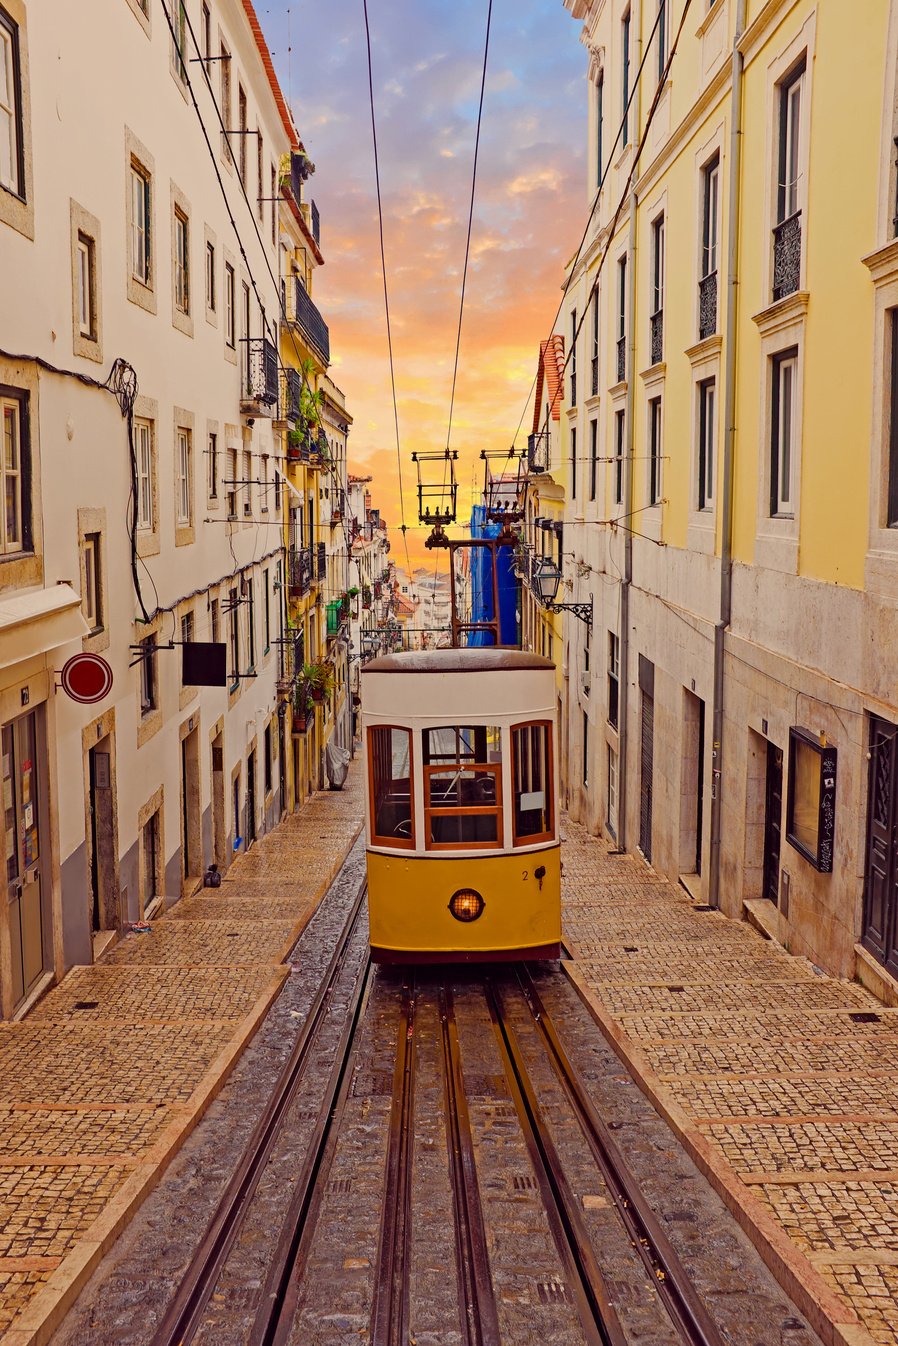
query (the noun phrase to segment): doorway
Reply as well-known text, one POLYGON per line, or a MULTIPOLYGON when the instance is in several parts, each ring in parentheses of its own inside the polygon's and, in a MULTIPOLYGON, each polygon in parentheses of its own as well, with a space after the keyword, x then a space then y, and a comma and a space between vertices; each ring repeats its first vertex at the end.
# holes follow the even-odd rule
POLYGON ((652 855, 653 773, 654 739, 654 665, 640 654, 639 659, 639 683, 641 691, 641 747, 639 848, 647 862, 651 863, 652 855))
POLYGON ((680 844, 680 874, 687 875, 701 876, 702 870, 704 807, 705 721, 705 702, 693 693, 684 689, 684 710, 681 779, 680 844))
POLYGON ((250 847, 256 839, 256 753, 254 749, 249 752, 247 759, 247 794, 246 807, 247 811, 246 828, 246 849, 250 847))
POLYGON ((91 927, 93 935, 117 929, 119 920, 116 845, 115 795, 113 788, 112 773, 113 738, 108 734, 89 748, 88 759, 90 814, 90 885, 91 927))
POLYGON ((896 748, 898 726, 876 717, 871 719, 868 818, 865 874, 863 944, 893 976, 898 976, 898 828, 898 752, 896 748))
POLYGON ((44 788, 43 763, 37 718, 39 712, 35 711, 4 725, 2 729, 3 792, 9 921, 12 967, 13 1011, 21 1004, 40 979, 46 968, 44 953, 45 933, 42 862, 42 829, 41 808, 44 788))
POLYGON ((196 727, 181 738, 181 817, 182 877, 185 882, 189 879, 199 877, 204 871, 202 843, 199 757, 199 731, 196 727))
POLYGON ((765 814, 764 833, 764 853, 762 887, 762 896, 777 905, 779 900, 783 778, 783 751, 771 742, 767 740, 766 751, 765 814))
POLYGON ((211 781, 213 844, 213 858, 220 871, 227 867, 227 836, 223 752, 223 736, 220 731, 213 739, 211 745, 211 781))

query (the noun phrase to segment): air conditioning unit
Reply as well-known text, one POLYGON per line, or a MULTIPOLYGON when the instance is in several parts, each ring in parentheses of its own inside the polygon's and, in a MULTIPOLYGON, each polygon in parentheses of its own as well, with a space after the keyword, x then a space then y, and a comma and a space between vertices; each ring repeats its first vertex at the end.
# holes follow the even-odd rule
POLYGON ((588 697, 590 694, 591 676, 589 670, 581 670, 579 676, 579 686, 581 695, 588 697))

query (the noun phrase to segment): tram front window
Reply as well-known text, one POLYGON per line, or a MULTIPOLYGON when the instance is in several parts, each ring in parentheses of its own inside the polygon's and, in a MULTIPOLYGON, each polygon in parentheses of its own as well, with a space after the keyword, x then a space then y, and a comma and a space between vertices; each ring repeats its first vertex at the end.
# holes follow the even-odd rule
POLYGON ((493 726, 451 726, 424 730, 423 738, 427 848, 437 849, 496 848, 502 845, 501 757, 501 728, 493 726))
POLYGON ((368 737, 372 840, 383 846, 410 847, 414 846, 414 815, 411 786, 412 779, 411 730, 389 726, 370 727, 368 737))

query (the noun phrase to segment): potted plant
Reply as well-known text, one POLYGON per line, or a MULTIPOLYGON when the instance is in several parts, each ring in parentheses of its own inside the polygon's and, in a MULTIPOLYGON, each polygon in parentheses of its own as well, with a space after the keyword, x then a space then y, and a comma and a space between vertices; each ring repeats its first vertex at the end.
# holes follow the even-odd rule
POLYGON ((294 689, 292 708, 293 712, 292 721, 292 733, 302 733, 306 730, 312 711, 312 704, 311 689, 302 675, 296 682, 294 689))
POLYGON ((362 587, 362 604, 364 608, 370 608, 371 604, 372 595, 370 586, 365 582, 362 587))
POLYGON ((305 665, 302 672, 302 677, 309 688, 312 700, 319 703, 332 694, 334 689, 334 678, 331 666, 325 662, 320 662, 313 664, 305 665))

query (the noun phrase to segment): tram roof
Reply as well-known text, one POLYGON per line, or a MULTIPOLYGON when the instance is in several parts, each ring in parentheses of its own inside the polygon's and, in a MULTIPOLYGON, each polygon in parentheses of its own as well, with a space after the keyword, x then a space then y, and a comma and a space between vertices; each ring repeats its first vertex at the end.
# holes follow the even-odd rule
POLYGON ((552 660, 543 656, 513 648, 491 647, 474 647, 420 651, 410 651, 388 654, 377 658, 362 666, 361 673, 460 673, 553 670, 555 666, 552 660))

